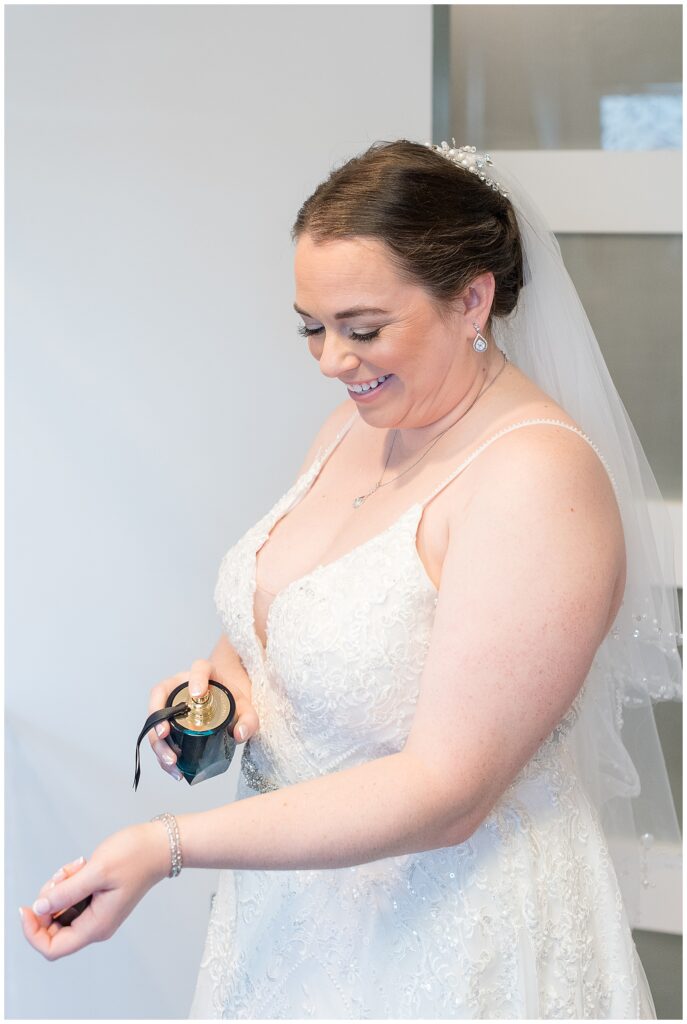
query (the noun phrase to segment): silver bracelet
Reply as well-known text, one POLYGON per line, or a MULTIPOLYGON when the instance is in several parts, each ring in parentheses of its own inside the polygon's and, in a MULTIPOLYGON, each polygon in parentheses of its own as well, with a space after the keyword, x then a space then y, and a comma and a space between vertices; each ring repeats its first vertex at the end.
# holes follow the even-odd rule
POLYGON ((171 871, 167 877, 176 877, 180 872, 183 866, 180 837, 177 821, 173 814, 166 812, 153 816, 152 821, 161 820, 167 829, 170 846, 171 858, 171 871))

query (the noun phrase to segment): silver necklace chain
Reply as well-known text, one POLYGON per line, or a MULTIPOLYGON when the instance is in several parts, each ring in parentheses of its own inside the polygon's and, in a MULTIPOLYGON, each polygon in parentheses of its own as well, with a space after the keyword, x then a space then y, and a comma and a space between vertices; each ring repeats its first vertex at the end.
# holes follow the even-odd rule
POLYGON ((361 506, 365 500, 379 489, 398 479, 419 463, 447 431, 461 421, 480 396, 489 388, 504 370, 509 357, 503 351, 504 363, 498 372, 487 385, 479 391, 468 408, 459 419, 448 427, 437 436, 417 460, 399 474, 382 484, 381 481, 388 465, 391 456, 398 431, 396 427, 387 460, 378 481, 370 491, 355 498, 352 503, 353 509, 361 506))

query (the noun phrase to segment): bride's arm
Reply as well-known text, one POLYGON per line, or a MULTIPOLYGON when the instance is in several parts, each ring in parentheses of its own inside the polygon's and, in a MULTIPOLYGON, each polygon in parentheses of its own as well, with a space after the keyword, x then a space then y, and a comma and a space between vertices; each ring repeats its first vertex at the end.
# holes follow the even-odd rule
MULTIPOLYGON (((415 763, 412 755, 400 752, 204 812, 176 815, 185 867, 271 869, 345 867, 391 856, 431 849, 459 841, 455 829, 455 807, 448 805, 441 790, 433 791, 423 762, 415 763)), ((169 871, 169 854, 164 865, 169 871)))

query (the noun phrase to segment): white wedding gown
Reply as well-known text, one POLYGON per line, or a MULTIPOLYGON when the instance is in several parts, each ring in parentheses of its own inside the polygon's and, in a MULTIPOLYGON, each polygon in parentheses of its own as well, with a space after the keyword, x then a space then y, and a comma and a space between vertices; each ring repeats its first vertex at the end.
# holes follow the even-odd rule
MULTIPOLYGON (((634 943, 616 876, 596 814, 570 767, 565 739, 577 713, 581 690, 571 707, 470 838, 460 844, 344 868, 288 870, 221 870, 189 1018, 259 1019, 263 1018, 656 1019, 655 1005, 634 943)), ((268 613, 266 651, 256 635, 253 613, 257 553, 273 527, 307 492, 326 460, 357 417, 357 412, 286 494, 223 556, 214 597, 226 632, 250 676, 261 729, 244 745, 237 799, 343 769, 400 750, 409 732, 431 634, 437 593, 419 557, 414 536, 425 504, 504 432, 536 422, 579 430, 556 420, 526 420, 508 426, 471 454, 425 501, 410 506, 390 527, 341 557, 293 581, 274 598, 268 613)))

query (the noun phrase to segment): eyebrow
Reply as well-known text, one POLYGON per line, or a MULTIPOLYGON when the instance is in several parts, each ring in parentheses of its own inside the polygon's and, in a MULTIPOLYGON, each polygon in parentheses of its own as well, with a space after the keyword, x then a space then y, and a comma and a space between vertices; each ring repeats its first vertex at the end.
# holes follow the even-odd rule
MULTIPOLYGON (((389 311, 376 307, 371 307, 357 306, 343 311, 337 312, 334 316, 335 320, 350 318, 366 313, 383 314, 387 314, 389 311)), ((304 316, 310 317, 312 315, 301 309, 294 302, 293 307, 295 311, 304 316)))

